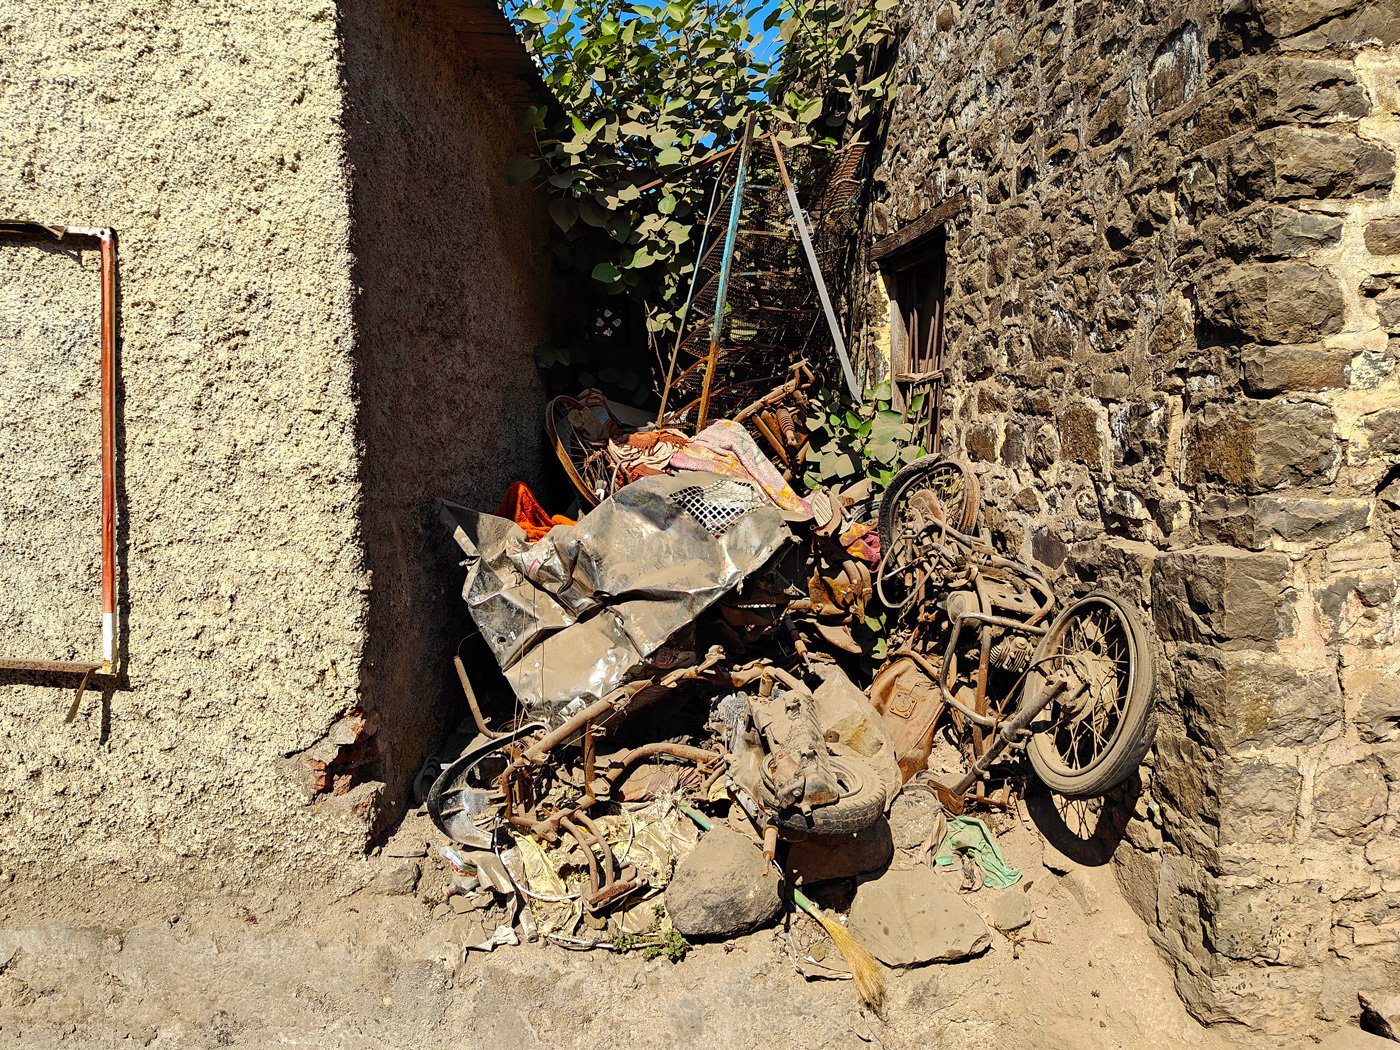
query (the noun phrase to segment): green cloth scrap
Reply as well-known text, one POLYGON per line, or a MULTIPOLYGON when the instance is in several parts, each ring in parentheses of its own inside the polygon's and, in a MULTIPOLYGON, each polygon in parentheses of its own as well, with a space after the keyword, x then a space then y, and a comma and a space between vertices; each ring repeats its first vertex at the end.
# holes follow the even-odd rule
POLYGON ((989 830, 980 819, 958 816, 948 821, 947 829, 935 856, 935 863, 940 866, 952 866, 956 853, 967 852, 983 873, 984 885, 994 888, 1006 888, 1021 879, 1022 872, 1008 867, 1001 850, 989 830))

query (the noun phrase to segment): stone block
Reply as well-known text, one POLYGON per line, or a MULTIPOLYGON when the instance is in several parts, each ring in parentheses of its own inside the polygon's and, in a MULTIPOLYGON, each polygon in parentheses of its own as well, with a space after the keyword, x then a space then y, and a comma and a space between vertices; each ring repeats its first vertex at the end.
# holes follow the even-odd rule
POLYGON ((1284 126, 1265 130, 1228 148, 1229 190, 1238 201, 1346 198, 1385 196, 1394 181, 1395 157, 1390 150, 1347 133, 1284 126))
POLYGON ((1199 27, 1189 22, 1168 36, 1158 48, 1149 65, 1147 81, 1147 99, 1150 111, 1155 115, 1165 112, 1191 99, 1199 89, 1203 79, 1205 53, 1199 27))
POLYGON ((1341 450, 1334 431, 1331 409, 1324 405, 1309 403, 1279 403, 1240 402, 1232 405, 1207 404, 1190 420, 1186 453, 1186 475, 1190 485, 1211 479, 1253 494, 1282 487, 1329 483, 1340 460, 1341 450))
POLYGON ((1373 255, 1400 255, 1400 217, 1388 217, 1370 221, 1365 228, 1364 239, 1368 251, 1373 255))
POLYGON ((1241 354, 1244 388, 1251 396, 1264 397, 1292 391, 1317 391, 1346 388, 1348 380, 1347 370, 1353 356, 1353 351, 1310 345, 1286 345, 1264 346, 1256 345, 1245 348, 1241 354))
POLYGON ((1369 757, 1324 769, 1315 778, 1313 798, 1315 832, 1318 837, 1341 839, 1358 845, 1368 842, 1378 834, 1388 806, 1388 788, 1379 762, 1369 757))
POLYGON ((1286 541, 1318 543, 1335 541, 1366 528, 1370 520, 1373 503, 1365 499, 1314 497, 1293 493, 1278 493, 1250 499, 1259 529, 1286 541))
POLYGON ((1302 775, 1296 768, 1263 759, 1252 759, 1229 764, 1221 778, 1219 820, 1221 839, 1246 850, 1254 844, 1286 844, 1292 841, 1298 817, 1298 806, 1302 785, 1302 775))
POLYGON ((1202 500, 1197 508, 1196 523, 1202 539, 1212 544, 1221 544, 1250 549, 1256 549, 1263 546, 1265 538, 1259 529, 1250 498, 1232 493, 1211 493, 1202 500))
POLYGON ((1177 670, 1181 691, 1182 715, 1190 732, 1217 752, 1227 754, 1246 748, 1306 746, 1340 733, 1343 717, 1342 692, 1335 673, 1330 668, 1298 669, 1256 651, 1207 649, 1197 652, 1186 650, 1178 656, 1177 670))
POLYGON ((1223 248, 1235 257, 1252 257, 1260 260, 1301 256, 1316 249, 1334 246, 1341 240, 1342 221, 1332 216, 1308 212, 1281 205, 1269 205, 1234 219, 1222 219, 1220 237, 1223 248))
POLYGON ((1317 1024, 1317 1004, 1323 980, 1320 968, 1308 967, 1235 965, 1212 981, 1210 1019, 1216 1022, 1233 1022, 1255 1032, 1278 1037, 1271 1045, 1279 1047, 1296 1047, 1300 1033, 1314 1029, 1317 1024))
POLYGON ((1084 463, 1093 470, 1101 470, 1105 467, 1106 430, 1101 411, 1089 404, 1081 402, 1067 406, 1057 415, 1057 430, 1061 457, 1084 463))
POLYGON ((1371 109, 1365 91, 1357 81, 1353 68, 1347 63, 1296 58, 1285 58, 1274 63, 1264 75, 1264 92, 1268 98, 1263 112, 1267 120, 1306 123, 1326 123, 1357 120, 1367 115, 1371 109))
POLYGON ((1219 270, 1199 288, 1201 314, 1214 325, 1262 343, 1295 343, 1313 340, 1341 331, 1344 324, 1345 305, 1341 289, 1334 277, 1326 270, 1303 262, 1289 261, 1273 263, 1248 263, 1219 270))
POLYGON ((1330 913, 1318 903, 1326 900, 1315 883, 1281 885, 1272 883, 1256 887, 1220 887, 1219 907, 1214 917, 1214 945, 1224 956, 1241 961, 1291 966, 1321 961, 1330 942, 1330 913))
POLYGON ((1363 0, 1259 0, 1255 6, 1265 30, 1273 37, 1287 37, 1296 35, 1329 20, 1348 13, 1360 6, 1363 0))
POLYGON ((1368 743, 1392 743, 1400 740, 1400 676, 1377 667, 1344 668, 1341 680, 1351 716, 1357 726, 1361 739, 1368 743))
POLYGON ((1290 628, 1289 559, 1282 554, 1249 552, 1223 546, 1207 546, 1172 552, 1158 559, 1153 574, 1153 606, 1157 629, 1164 638, 1186 642, 1229 641, 1273 644, 1288 635, 1290 628))

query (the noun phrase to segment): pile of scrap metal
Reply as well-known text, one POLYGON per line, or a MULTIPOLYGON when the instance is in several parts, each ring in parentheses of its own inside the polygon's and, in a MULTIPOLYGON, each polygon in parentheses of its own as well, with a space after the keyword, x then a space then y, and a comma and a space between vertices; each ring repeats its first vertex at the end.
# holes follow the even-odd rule
POLYGON ((596 392, 551 404, 548 426, 587 512, 576 521, 546 515, 529 500, 520 520, 444 504, 444 515, 464 556, 466 605, 515 697, 509 724, 490 726, 460 659, 457 665, 479 735, 436 780, 426 802, 433 820, 492 886, 520 894, 542 936, 575 946, 608 946, 616 935, 656 929, 658 895, 708 819, 700 811, 730 808, 729 823, 746 823, 769 865, 782 867, 792 842, 807 856, 826 847, 836 853, 881 821, 906 784, 927 786, 956 814, 970 800, 996 803, 977 790, 1000 755, 1023 747, 1040 778, 1068 796, 1100 793, 1134 772, 1152 738, 1150 651, 1135 613, 1117 598, 1090 594, 1051 620, 1055 595, 1034 569, 998 555, 976 528, 979 496, 973 474, 950 460, 921 460, 897 474, 877 509, 864 491, 796 493, 790 481, 800 457, 804 369, 799 365, 787 382, 743 414, 785 468, 772 463, 740 421, 718 420, 693 437, 661 425, 627 431, 596 392), (854 626, 877 599, 891 612, 893 654, 866 694, 852 682, 854 626), (968 746, 973 767, 954 786, 931 780, 927 767, 936 725, 968 746))
MULTIPOLYGON (((587 435, 605 469, 571 456, 582 505, 594 494, 597 503, 575 523, 535 527, 538 511, 525 523, 444 503, 444 516, 465 557, 464 599, 515 698, 513 719, 498 730, 486 720, 464 666, 458 665, 479 735, 435 781, 426 804, 442 832, 488 867, 525 837, 530 856, 572 854, 579 879, 577 920, 625 910, 663 885, 669 871, 645 873, 622 857, 617 840, 635 835, 635 821, 619 819, 666 793, 673 805, 739 804, 773 858, 779 839, 853 835, 879 821, 902 784, 897 759, 879 715, 829 652, 854 649, 849 628, 870 597, 878 547, 862 492, 798 494, 741 423, 719 419, 693 438, 660 427, 629 433, 612 422, 600 397, 551 405, 550 432, 583 435, 593 419, 605 422, 587 435)), ((745 415, 780 460, 795 450, 805 368, 745 415)), ((525 896, 559 896, 522 883, 525 896)))

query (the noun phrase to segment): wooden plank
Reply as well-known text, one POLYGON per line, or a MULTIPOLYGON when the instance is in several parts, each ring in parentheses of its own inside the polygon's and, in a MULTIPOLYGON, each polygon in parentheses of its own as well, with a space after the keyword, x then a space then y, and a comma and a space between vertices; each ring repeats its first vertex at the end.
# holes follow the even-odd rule
POLYGON ((65 674, 86 674, 98 672, 102 667, 102 663, 16 659, 0 657, 0 670, 9 670, 65 674))
POLYGON ((953 196, 945 199, 908 225, 876 242, 872 247, 870 254, 871 260, 878 263, 886 260, 914 246, 918 241, 967 208, 969 202, 965 192, 960 191, 953 196))

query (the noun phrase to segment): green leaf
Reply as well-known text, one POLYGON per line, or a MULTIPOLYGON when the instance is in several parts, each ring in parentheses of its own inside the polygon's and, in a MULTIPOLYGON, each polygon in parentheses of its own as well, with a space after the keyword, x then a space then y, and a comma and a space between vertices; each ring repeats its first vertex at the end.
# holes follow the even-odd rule
POLYGON ((594 267, 591 273, 592 278, 601 283, 610 285, 617 283, 621 277, 621 273, 616 266, 609 262, 601 262, 594 267))
POLYGON ((605 226, 607 219, 606 212, 589 198, 585 198, 579 201, 579 215, 587 225, 597 228, 601 228, 605 226))
POLYGON ((891 383, 887 380, 882 380, 867 392, 867 398, 871 400, 889 400, 892 395, 891 383))
POLYGON ((556 198, 550 202, 548 210, 552 220, 562 231, 567 232, 574 226, 578 218, 578 208, 573 202, 562 198, 556 198))
POLYGON ((677 202, 675 197, 668 193, 657 202, 657 211, 664 215, 670 215, 674 213, 677 202))
POLYGON ((550 16, 549 12, 541 8, 535 7, 523 7, 517 13, 517 17, 526 22, 536 26, 542 26, 546 24, 550 21, 550 16))
POLYGON ((506 160, 505 173, 508 184, 520 185, 532 178, 540 170, 541 164, 537 159, 524 155, 513 155, 506 160))
POLYGON ((683 155, 679 149, 673 146, 660 151, 657 156, 657 164, 662 167, 670 167, 680 165, 683 159, 683 155))

